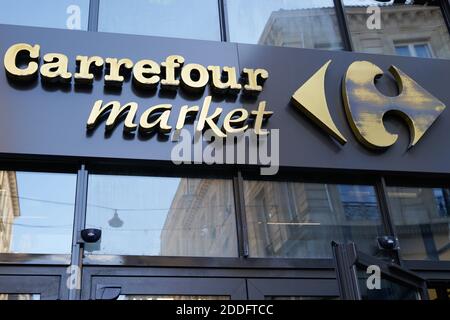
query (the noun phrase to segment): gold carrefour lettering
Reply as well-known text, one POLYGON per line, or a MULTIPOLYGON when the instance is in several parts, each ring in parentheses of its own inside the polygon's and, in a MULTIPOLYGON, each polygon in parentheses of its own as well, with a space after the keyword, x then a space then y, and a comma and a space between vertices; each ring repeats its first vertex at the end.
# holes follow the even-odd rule
POLYGON ((39 66, 36 60, 38 60, 40 52, 40 46, 38 45, 31 46, 31 45, 24 43, 17 43, 8 48, 5 54, 4 59, 4 64, 7 75, 13 79, 20 81, 26 81, 32 79, 36 77, 39 66), (17 66, 18 58, 23 53, 27 53, 28 57, 31 60, 24 69, 17 66))
POLYGON ((269 74, 267 70, 263 69, 252 69, 244 68, 243 71, 243 75, 246 80, 248 84, 244 85, 244 92, 248 94, 256 95, 260 93, 262 90, 262 85, 264 82, 269 76, 269 74))
POLYGON ((211 73, 211 85, 212 89, 220 93, 230 92, 234 94, 241 90, 242 86, 238 82, 236 71, 235 67, 229 67, 225 66, 222 71, 220 66, 208 66, 207 68, 211 73), (227 78, 226 79, 226 83, 222 81, 223 77, 227 78))
POLYGON ((65 83, 71 82, 72 74, 68 70, 68 59, 66 55, 57 53, 48 53, 43 56, 44 63, 39 70, 43 80, 51 82, 55 82, 59 81, 65 83))
POLYGON ((139 60, 135 65, 133 69, 133 81, 138 87, 147 88, 155 88, 160 80, 159 74, 161 72, 159 64, 152 60, 139 60))
POLYGON ((208 83, 209 79, 209 75, 207 69, 201 65, 192 63, 194 64, 188 64, 184 66, 181 72, 181 80, 184 88, 190 91, 197 92, 202 91, 208 83))
POLYGON ((121 87, 124 81, 124 77, 120 74, 121 72, 122 67, 128 70, 132 69, 133 65, 133 63, 130 59, 124 58, 119 60, 116 58, 106 58, 105 61, 108 66, 109 64, 109 73, 105 76, 104 81, 105 81, 105 85, 110 86, 114 86, 121 87))
POLYGON ((165 79, 161 79, 161 87, 164 89, 176 90, 180 84, 179 80, 176 79, 175 72, 176 69, 182 66, 185 60, 183 56, 177 55, 171 55, 166 58, 165 62, 162 62, 161 65, 163 67, 165 74, 165 79))
POLYGON ((94 74, 90 71, 100 69, 104 65, 104 61, 101 57, 97 56, 90 56, 92 57, 77 55, 76 60, 79 64, 79 72, 74 74, 74 79, 76 84, 87 84, 92 85, 94 78, 94 74))

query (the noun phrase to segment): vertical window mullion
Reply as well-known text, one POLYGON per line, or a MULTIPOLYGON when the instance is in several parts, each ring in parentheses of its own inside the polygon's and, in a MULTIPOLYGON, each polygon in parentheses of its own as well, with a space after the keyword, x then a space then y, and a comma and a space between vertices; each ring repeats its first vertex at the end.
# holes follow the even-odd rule
MULTIPOLYGON (((76 197, 75 202, 74 218, 72 242, 71 259, 71 277, 75 277, 75 280, 71 283, 76 283, 81 284, 81 280, 83 263, 83 244, 81 243, 80 234, 81 230, 85 228, 87 200, 88 173, 85 169, 85 165, 82 165, 77 175, 76 197)), ((69 288, 69 300, 80 300, 81 288, 73 287, 74 288, 69 288)))
POLYGON ((410 44, 409 46, 410 48, 409 47, 411 54, 412 52, 412 56, 417 57, 418 57, 415 46, 414 44, 410 44))
POLYGON ((391 235, 395 235, 395 229, 390 216, 390 212, 389 201, 386 188, 384 177, 379 177, 376 183, 376 187, 378 199, 380 206, 381 211, 383 220, 384 230, 387 234, 391 235))
POLYGON ((440 3, 440 5, 441 11, 449 33, 450 33, 450 0, 441 0, 440 3))
POLYGON ((226 11, 226 7, 225 0, 217 0, 218 2, 219 14, 220 34, 222 43, 223 42, 227 42, 229 41, 228 30, 227 20, 226 11))
POLYGON ((344 5, 343 6, 342 0, 334 0, 334 5, 338 23, 341 36, 343 43, 344 50, 349 51, 354 51, 353 46, 348 26, 347 18, 346 17, 344 5))
POLYGON ((89 6, 88 25, 88 31, 98 32, 98 26, 99 10, 100 0, 90 0, 89 6))
MULTIPOLYGON (((393 236, 398 239, 397 233, 395 227, 390 210, 392 209, 389 203, 389 198, 387 193, 387 189, 384 177, 379 177, 376 182, 376 189, 383 223, 384 231, 387 235, 393 236)), ((396 255, 394 257, 401 266, 402 262, 400 255, 398 251, 396 251, 396 255)))
POLYGON ((245 205, 243 183, 242 173, 239 170, 237 174, 233 179, 233 185, 235 206, 236 222, 237 231, 238 235, 238 241, 239 257, 248 257, 249 253, 248 237, 246 216, 245 209, 245 205))

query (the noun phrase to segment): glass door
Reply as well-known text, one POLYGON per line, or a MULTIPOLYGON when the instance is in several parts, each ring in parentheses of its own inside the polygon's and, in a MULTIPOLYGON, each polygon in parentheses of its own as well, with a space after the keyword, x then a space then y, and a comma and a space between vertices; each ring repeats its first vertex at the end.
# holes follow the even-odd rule
POLYGON ((339 299, 339 291, 336 279, 248 279, 247 282, 249 299, 252 300, 324 300, 339 299))
POLYGON ((86 275, 83 285, 82 295, 82 299, 107 300, 111 300, 115 299, 120 300, 238 300, 247 299, 247 292, 245 280, 237 278, 192 277, 166 276, 134 276, 131 274, 121 276, 101 275, 86 275))
POLYGON ((367 255, 357 250, 354 243, 344 244, 340 244, 334 242, 332 244, 340 295, 342 299, 351 300, 413 300, 428 299, 426 281, 414 273, 396 264, 367 255))
POLYGON ((60 276, 41 276, 19 275, 0 275, 0 300, 53 300, 60 299, 60 276))

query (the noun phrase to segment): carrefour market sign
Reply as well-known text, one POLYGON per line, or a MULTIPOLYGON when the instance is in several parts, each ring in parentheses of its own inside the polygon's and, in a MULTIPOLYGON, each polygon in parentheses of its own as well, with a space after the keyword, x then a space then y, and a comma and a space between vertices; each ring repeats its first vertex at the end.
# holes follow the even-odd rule
MULTIPOLYGON (((278 141, 280 167, 311 169, 443 173, 450 174, 450 139, 446 139, 450 125, 450 115, 446 107, 450 102, 450 61, 334 51, 302 49, 203 41, 0 25, 0 60, 3 64, 0 78, 0 155, 55 156, 70 157, 83 161, 87 158, 115 159, 166 162, 170 166, 177 131, 210 134, 218 138, 255 134, 260 138, 278 141), (276 129, 280 141, 274 138, 276 129)), ((203 146, 211 146, 213 142, 203 140, 203 146)), ((253 165, 247 158, 242 165, 253 165)))
MULTIPOLYGON (((185 64, 185 58, 180 55, 170 55, 161 64, 149 59, 142 60, 135 62, 127 58, 104 58, 97 56, 77 56, 76 61, 79 71, 73 74, 69 70, 69 61, 67 56, 61 53, 48 53, 43 56, 44 63, 39 67, 40 51, 40 45, 32 45, 24 43, 19 43, 11 46, 4 55, 4 65, 8 76, 16 81, 22 82, 36 79, 38 72, 44 82, 58 82, 62 84, 70 84, 73 77, 77 85, 92 85, 94 80, 94 74, 107 64, 107 72, 104 78, 104 87, 121 87, 125 79, 124 74, 131 71, 133 79, 133 85, 142 90, 154 90, 160 83, 162 90, 177 90, 180 85, 185 90, 189 92, 202 92, 209 83, 212 91, 221 94, 236 94, 242 89, 246 95, 256 95, 262 91, 262 83, 269 77, 268 70, 244 68, 242 72, 244 83, 240 84, 234 67, 212 65, 207 67, 194 63, 185 64), (25 59, 25 68, 20 68, 17 64, 19 56, 25 59), (176 78, 177 70, 181 70, 180 79, 176 78)), ((213 130, 214 134, 219 137, 225 137, 229 133, 237 134, 248 129, 247 119, 254 117, 254 130, 257 135, 268 133, 262 129, 262 122, 274 113, 265 109, 267 105, 264 101, 260 103, 257 109, 250 112, 243 108, 236 108, 226 114, 223 121, 223 132, 216 124, 224 109, 218 107, 210 111, 211 95, 204 99, 201 110, 198 105, 190 106, 181 106, 176 124, 176 130, 181 130, 185 123, 186 116, 199 113, 199 120, 195 130, 202 132, 206 126, 213 130)), ((128 132, 138 129, 142 132, 157 130, 162 133, 169 133, 173 128, 168 122, 173 106, 169 104, 158 104, 147 109, 140 117, 139 124, 135 123, 138 106, 134 101, 121 106, 117 100, 106 103, 99 99, 94 104, 87 123, 87 129, 93 128, 104 113, 111 110, 110 114, 106 122, 106 130, 113 129, 121 114, 127 113, 123 129, 128 132)))
MULTIPOLYGON (((4 56, 4 65, 7 75, 16 81, 23 82, 35 79, 39 74, 44 82, 58 82, 62 84, 70 84, 73 78, 77 85, 93 85, 95 73, 107 66, 104 82, 105 87, 121 87, 125 79, 124 74, 131 72, 134 86, 141 90, 153 90, 160 84, 162 90, 177 90, 179 86, 188 92, 203 92, 208 83, 214 93, 236 95, 242 90, 245 95, 257 95, 263 90, 263 83, 269 78, 269 72, 262 68, 243 68, 239 79, 235 67, 213 65, 205 66, 195 63, 185 63, 185 58, 180 55, 170 55, 160 64, 150 59, 145 59, 134 62, 127 58, 104 58, 97 56, 76 56, 78 71, 73 74, 69 71, 69 58, 63 53, 48 53, 43 56, 44 63, 39 67, 40 54, 40 46, 23 43, 17 43, 9 47, 4 56), (20 59, 25 60, 25 68, 17 66, 20 59)), ((410 147, 415 145, 445 108, 444 104, 430 94, 406 74, 393 65, 390 69, 400 89, 400 94, 396 97, 388 97, 379 92, 373 81, 384 73, 379 67, 367 61, 358 61, 351 64, 343 79, 342 89, 346 114, 350 125, 357 139, 365 146, 371 148, 385 148, 395 144, 397 136, 388 132, 384 127, 383 118, 386 113, 394 112, 404 119, 409 127, 411 136, 410 147)), ((180 131, 184 126, 186 118, 189 114, 200 115, 195 130, 201 132, 208 126, 217 137, 225 137, 231 133, 235 134, 243 132, 249 128, 247 121, 250 117, 254 117, 254 130, 257 135, 268 133, 262 127, 263 122, 272 115, 273 111, 266 111, 266 101, 260 102, 257 109, 249 112, 243 108, 237 108, 230 111, 224 116, 222 129, 216 126, 223 110, 220 106, 211 111, 211 95, 204 99, 201 109, 198 105, 185 105, 180 108, 175 128, 180 131)), ((130 102, 122 106, 118 101, 104 102, 98 99, 94 104, 87 122, 87 130, 95 127, 101 116, 110 110, 105 129, 113 129, 121 114, 126 113, 123 130, 129 132, 139 129, 142 133, 157 130, 162 133, 169 133, 172 129, 169 120, 172 110, 172 104, 160 104, 150 107, 143 112, 138 122, 135 122, 138 106, 136 102, 130 102)), ((309 117, 342 144, 346 144, 347 140, 337 127, 330 114, 325 94, 325 74, 331 61, 330 59, 305 83, 292 96, 293 103, 309 117)))

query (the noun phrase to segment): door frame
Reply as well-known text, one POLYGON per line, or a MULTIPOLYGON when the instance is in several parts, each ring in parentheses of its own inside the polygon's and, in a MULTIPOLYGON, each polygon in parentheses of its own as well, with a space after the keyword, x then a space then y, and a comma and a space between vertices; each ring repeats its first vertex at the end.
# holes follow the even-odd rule
MULTIPOLYGON (((157 287, 161 284, 157 282, 165 280, 164 286, 171 286, 171 291, 159 291, 168 294, 175 294, 181 291, 176 289, 178 284, 179 288, 187 287, 183 294, 200 295, 223 295, 227 295, 234 299, 264 299, 264 294, 261 297, 261 292, 266 292, 266 295, 298 296, 302 294, 309 296, 339 296, 334 268, 319 270, 307 268, 302 269, 296 268, 287 269, 267 268, 223 268, 211 267, 207 268, 201 267, 171 267, 151 266, 145 267, 137 266, 133 267, 97 265, 84 265, 82 274, 81 300, 95 299, 97 296, 111 299, 120 294, 142 294, 146 292, 152 294, 152 290, 138 288, 147 287, 151 284, 157 287), (102 293, 103 287, 110 287, 110 293, 102 293), (196 286, 202 288, 203 292, 191 288, 196 286), (271 288, 278 288, 278 292, 270 291, 271 288), (318 287, 318 283, 324 284, 318 287), (254 287, 250 288, 249 283, 254 287)), ((153 294, 158 294, 154 289, 153 294)))
POLYGON ((107 276, 97 276, 92 278, 92 282, 90 292, 90 299, 99 300, 107 300, 116 299, 121 295, 155 295, 168 296, 172 295, 179 296, 229 296, 231 300, 243 300, 247 298, 246 284, 244 279, 234 278, 216 278, 178 277, 154 277, 150 276, 144 277, 120 276, 121 277, 107 276))
POLYGON ((39 294, 41 300, 53 300, 68 299, 69 290, 67 284, 68 276, 66 267, 31 266, 3 265, 0 268, 0 293, 11 294, 39 294))
POLYGON ((247 279, 248 297, 251 300, 264 300, 267 296, 292 297, 318 297, 339 298, 339 293, 338 282, 334 279, 320 279, 316 278, 308 279, 303 278, 299 279, 298 278, 292 279, 271 279, 258 278, 254 279, 247 279))
POLYGON ((367 269, 370 266, 375 265, 379 267, 381 274, 385 277, 405 285, 416 288, 421 299, 428 299, 427 285, 426 280, 421 277, 417 274, 395 263, 382 260, 369 255, 357 250, 356 245, 352 242, 345 244, 332 242, 333 254, 336 266, 336 274, 339 285, 340 297, 345 300, 361 300, 361 294, 359 288, 358 279, 356 271, 358 267, 367 269))

